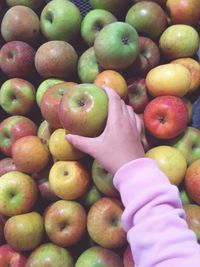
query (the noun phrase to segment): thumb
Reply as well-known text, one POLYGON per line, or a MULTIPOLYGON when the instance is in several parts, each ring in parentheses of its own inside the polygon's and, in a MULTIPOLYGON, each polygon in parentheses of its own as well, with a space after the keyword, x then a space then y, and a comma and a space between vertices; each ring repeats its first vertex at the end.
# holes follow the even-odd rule
POLYGON ((92 151, 91 146, 92 146, 91 142, 92 138, 85 137, 77 135, 69 134, 68 133, 65 137, 72 145, 83 152, 87 154, 91 154, 91 149, 92 151))

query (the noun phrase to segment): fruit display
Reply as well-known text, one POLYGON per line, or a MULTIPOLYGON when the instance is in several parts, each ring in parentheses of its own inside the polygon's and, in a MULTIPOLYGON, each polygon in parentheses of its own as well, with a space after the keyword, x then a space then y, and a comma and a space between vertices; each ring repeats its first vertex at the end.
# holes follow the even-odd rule
POLYGON ((108 112, 108 98, 104 89, 108 85, 141 117, 144 126, 141 137, 145 150, 145 157, 154 159, 170 181, 179 191, 189 228, 195 233, 200 243, 200 75, 200 0, 179 0, 98 0, 80 1, 58 0, 1 0, 0 9, 0 266, 31 267, 95 267, 134 267, 134 259, 127 241, 121 218, 124 208, 118 192, 113 184, 113 175, 103 168, 97 160, 74 147, 65 137, 68 133, 80 135, 91 139, 101 134, 105 128, 108 112))

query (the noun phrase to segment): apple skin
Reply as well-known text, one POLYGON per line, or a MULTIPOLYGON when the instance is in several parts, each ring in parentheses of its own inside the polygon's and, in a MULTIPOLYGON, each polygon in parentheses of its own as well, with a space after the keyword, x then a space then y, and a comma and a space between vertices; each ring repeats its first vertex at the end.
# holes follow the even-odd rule
POLYGON ((128 245, 124 251, 123 256, 123 261, 124 267, 135 267, 134 261, 131 250, 130 246, 128 245))
MULTIPOLYGON (((167 6, 166 5, 167 0, 146 0, 147 1, 151 1, 156 3, 163 7, 167 6)), ((135 3, 140 2, 145 0, 132 0, 131 0, 132 3, 135 3)))
POLYGON ((109 249, 107 249, 96 245, 87 249, 81 253, 76 262, 75 267, 94 267, 100 265, 98 266, 105 267, 123 267, 123 263, 121 257, 115 252, 109 249))
POLYGON ((152 39, 155 39, 159 37, 167 27, 167 18, 165 13, 163 9, 157 4, 153 2, 149 1, 142 1, 133 5, 128 11, 125 20, 125 22, 131 25, 135 28, 139 35, 145 35, 152 39), (157 25, 156 27, 154 26, 157 25))
POLYGON ((21 5, 26 6, 32 9, 37 9, 43 4, 45 0, 6 0, 7 5, 10 7, 18 5, 21 5))
POLYGON ((49 140, 52 133, 54 132, 55 128, 49 124, 46 120, 45 120, 41 122, 38 128, 37 135, 40 139, 42 142, 43 143, 48 147, 49 147, 49 140))
POLYGON ((27 259, 23 254, 16 251, 9 245, 7 244, 3 244, 5 245, 0 246, 0 266, 3 267, 9 266, 12 267, 25 267, 25 266, 27 259))
POLYGON ((64 41, 56 40, 52 40, 54 41, 49 41, 42 44, 37 50, 35 56, 35 66, 38 73, 38 74, 44 78, 52 78, 52 77, 56 78, 67 79, 72 78, 74 74, 75 76, 76 71, 76 67, 78 58, 77 54, 73 46, 68 43, 64 41))
POLYGON ((98 190, 106 196, 111 197, 119 197, 119 194, 116 188, 114 187, 113 182, 113 175, 109 173, 95 160, 94 159, 92 166, 92 178, 94 183, 98 190))
POLYGON ((31 44, 37 41, 39 36, 40 30, 40 22, 37 14, 30 8, 25 6, 22 6, 18 5, 20 6, 15 6, 8 9, 8 10, 5 14, 2 20, 1 27, 1 34, 4 39, 6 42, 13 41, 23 41, 31 44))
POLYGON ((92 46, 94 45, 94 41, 99 33, 100 30, 105 26, 113 22, 117 21, 117 18, 110 12, 106 10, 102 9, 96 9, 89 11, 83 19, 82 23, 81 24, 81 36, 82 38, 88 46, 92 46))
POLYGON ((196 235, 198 241, 200 241, 200 206, 195 204, 188 204, 183 206, 184 209, 186 214, 186 220, 188 224, 189 229, 191 229, 196 235))
POLYGON ((62 247, 68 247, 76 244, 80 241, 84 234, 86 230, 86 225, 87 217, 86 213, 84 209, 78 202, 72 201, 59 200, 59 201, 53 203, 48 209, 45 214, 44 220, 45 228, 47 234, 50 240, 55 244, 62 247))
POLYGON ((29 212, 35 203, 37 199, 37 188, 36 184, 32 178, 30 176, 18 171, 11 171, 1 176, 0 187, 0 213, 6 216, 12 216, 24 213, 29 212))
POLYGON ((57 267, 74 267, 74 264, 73 259, 70 253, 67 249, 63 248, 60 247, 52 243, 44 243, 33 250, 28 259, 26 263, 26 267, 40 266, 57 267))
POLYGON ((101 192, 94 186, 96 185, 93 185, 86 193, 82 198, 82 202, 85 208, 87 208, 87 209, 91 207, 95 202, 99 200, 102 196, 101 192))
POLYGON ((193 201, 192 201, 187 192, 184 186, 180 186, 179 189, 179 193, 182 204, 182 205, 191 204, 192 204, 193 201))
POLYGON ((6 81, 2 84, 0 92, 0 104, 1 106, 8 114, 13 115, 25 115, 29 113, 32 111, 35 103, 35 87, 29 82, 25 80, 17 78, 13 78, 6 81))
POLYGON ((199 45, 199 37, 198 33, 195 28, 192 27, 188 25, 179 24, 170 26, 164 31, 160 37, 159 41, 159 45, 161 53, 166 59, 174 59, 188 57, 192 57, 197 52, 199 45))
POLYGON ((147 130, 154 136, 161 139, 169 139, 173 138, 177 136, 186 130, 189 120, 188 111, 186 106, 182 99, 178 97, 169 95, 167 96, 158 96, 156 97, 148 103, 144 111, 144 124, 147 130))
POLYGON ((65 92, 60 102, 58 113, 61 124, 63 128, 67 129, 70 133, 93 137, 98 135, 104 128, 106 122, 108 110, 108 99, 106 94, 104 90, 97 86, 93 84, 89 84, 80 84, 72 87, 65 92), (96 118, 96 120, 93 119, 96 118))
POLYGON ((70 88, 75 85, 76 85, 76 83, 70 82, 62 82, 64 83, 59 83, 52 86, 47 89, 43 95, 42 100, 41 98, 40 108, 42 116, 49 124, 55 128, 61 128, 62 126, 59 119, 58 112, 59 105, 62 97, 65 91, 66 92, 70 88))
POLYGON ((136 31, 132 26, 124 22, 118 21, 107 25, 101 30, 95 40, 94 45, 95 54, 98 62, 103 69, 114 69, 112 70, 122 69, 126 68, 131 65, 139 54, 139 40, 138 35, 136 31))
POLYGON ((128 105, 129 105, 133 108, 134 112, 138 114, 143 113, 146 106, 150 100, 147 92, 147 88, 146 83, 144 78, 136 78, 127 81, 128 87, 128 105))
POLYGON ((7 157, 0 160, 0 176, 1 176, 6 173, 12 171, 17 171, 16 165, 15 164, 12 158, 7 157))
POLYGON ((10 78, 20 78, 24 79, 29 78, 34 73, 35 69, 34 64, 35 50, 27 43, 20 41, 12 41, 6 43, 1 47, 0 54, 0 66, 3 73, 10 78))
POLYGON ((121 218, 123 210, 122 206, 119 200, 112 198, 104 197, 99 200, 93 204, 88 213, 87 220, 87 229, 90 237, 99 245, 105 248, 112 249, 122 247, 126 242, 126 234, 122 226, 121 218))
POLYGON ((96 56, 94 51, 94 47, 90 47, 89 49, 85 50, 79 58, 78 61, 77 72, 78 70, 78 75, 82 83, 93 83, 97 76, 102 70, 102 69, 97 62, 96 56))
POLYGON ((77 6, 73 3, 69 1, 63 0, 54 0, 46 4, 41 13, 40 21, 41 25, 41 30, 44 36, 49 40, 60 40, 64 41, 69 42, 75 41, 79 35, 81 25, 82 17, 80 12, 77 6))
POLYGON ((172 0, 168 0, 166 4, 166 7, 168 11, 170 20, 172 24, 185 24, 193 26, 196 26, 200 19, 200 1, 196 0, 172 0))
POLYGON ((200 132, 197 128, 191 127, 187 127, 183 133, 177 137, 173 139, 170 140, 170 145, 174 146, 176 148, 183 154, 186 159, 188 165, 189 165, 195 161, 200 158, 200 132))
POLYGON ((31 120, 24 116, 16 115, 15 116, 11 116, 4 119, 0 124, 0 148, 1 152, 5 154, 7 156, 11 156, 12 147, 15 142, 20 138, 29 135, 36 135, 37 133, 37 127, 35 123, 31 120))
POLYGON ((14 249, 18 251, 29 251, 35 249, 42 241, 44 234, 44 228, 43 219, 41 215, 39 213, 35 212, 28 212, 30 213, 26 213, 18 215, 13 216, 8 219, 5 224, 4 231, 5 238, 8 244, 14 249))

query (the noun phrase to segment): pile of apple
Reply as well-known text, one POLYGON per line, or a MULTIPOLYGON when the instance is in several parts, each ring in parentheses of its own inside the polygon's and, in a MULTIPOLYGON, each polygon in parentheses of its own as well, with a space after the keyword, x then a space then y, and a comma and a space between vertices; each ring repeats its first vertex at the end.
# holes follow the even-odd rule
POLYGON ((143 117, 144 127, 141 137, 144 143, 147 157, 154 159, 172 183, 178 187, 187 217, 188 225, 196 234, 200 242, 200 130, 192 126, 193 103, 198 98, 200 87, 200 67, 198 55, 200 40, 199 36, 200 0, 157 0, 151 1, 117 0, 89 0, 92 8, 84 17, 73 2, 66 0, 2 0, 0 8, 1 29, 0 46, 0 225, 0 266, 27 267, 91 267, 95 266, 110 267, 134 267, 134 261, 122 225, 121 216, 124 209, 119 194, 113 185, 113 176, 109 173, 93 158, 78 150, 65 139, 67 133, 77 134, 89 137, 99 136, 105 127, 108 111, 108 99, 103 87, 108 86, 114 89, 126 103, 130 105, 139 116, 143 117))

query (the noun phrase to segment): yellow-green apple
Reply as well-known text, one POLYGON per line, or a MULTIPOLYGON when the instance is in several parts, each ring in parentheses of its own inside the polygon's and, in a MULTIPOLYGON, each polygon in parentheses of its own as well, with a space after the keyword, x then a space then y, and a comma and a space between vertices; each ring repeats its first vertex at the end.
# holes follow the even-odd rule
POLYGON ((52 243, 45 243, 39 246, 31 252, 26 263, 26 267, 46 267, 44 266, 53 267, 74 267, 74 264, 73 259, 70 253, 67 249, 63 248, 52 243))
POLYGON ((184 178, 186 173, 187 165, 186 160, 181 152, 177 149, 171 146, 164 145, 160 145, 150 149, 146 152, 145 156, 154 160, 155 160, 158 166, 165 174, 168 178, 171 183, 175 185, 180 185, 184 178))
POLYGON ((116 188, 114 187, 113 182, 113 175, 108 172, 94 159, 92 165, 92 178, 95 185, 98 190, 106 196, 111 197, 119 197, 119 194, 116 188))
POLYGON ((47 89, 44 93, 41 100, 40 104, 40 108, 42 116, 50 125, 56 128, 61 128, 62 126, 59 119, 58 114, 58 108, 62 97, 65 91, 66 91, 71 87, 77 84, 73 82, 62 82, 64 83, 59 83, 52 86, 47 89))
POLYGON ((77 161, 56 161, 52 166, 50 170, 49 177, 49 181, 50 187, 55 194, 60 198, 66 200, 73 200, 77 199, 82 196, 87 192, 89 185, 89 174, 87 170, 84 165, 77 161))
POLYGON ((107 25, 100 31, 95 40, 94 45, 95 54, 98 62, 103 69, 122 69, 126 68, 131 65, 139 54, 139 40, 138 35, 136 31, 132 26, 124 22, 118 21, 107 25))
POLYGON ((121 202, 117 199, 104 197, 99 200, 93 204, 89 210, 87 218, 87 229, 90 237, 99 245, 103 247, 112 249, 122 247, 126 242, 126 234, 123 228, 121 220, 123 209, 121 202))
POLYGON ((0 213, 6 216, 11 216, 20 214, 28 212, 31 210, 37 199, 37 187, 35 182, 30 176, 18 171, 11 171, 1 176, 0 183, 0 213))
POLYGON ((3 73, 7 76, 11 78, 25 78, 23 79, 29 78, 33 74, 35 69, 34 64, 35 50, 27 43, 20 41, 13 41, 5 43, 1 48, 0 53, 0 66, 3 73))
POLYGON ((1 176, 6 173, 12 171, 16 171, 17 169, 15 164, 12 158, 7 157, 0 160, 0 176, 1 176))
POLYGON ((105 91, 101 88, 93 84, 80 84, 70 88, 70 89, 65 92, 60 102, 58 113, 61 124, 63 128, 67 129, 70 133, 83 135, 84 136, 95 136, 101 133, 106 123, 108 108, 108 99, 105 91))
POLYGON ((123 253, 123 261, 124 267, 133 267, 135 266, 133 257, 130 246, 128 244, 127 246, 123 253))
POLYGON ((141 36, 139 36, 139 41, 140 51, 137 57, 131 66, 124 70, 125 75, 132 78, 134 76, 140 76, 145 77, 147 72, 151 69, 158 65, 160 61, 160 52, 158 46, 154 41, 147 37, 141 36))
POLYGON ((186 159, 188 165, 200 158, 200 130, 199 130, 196 128, 190 126, 186 128, 183 133, 175 138, 170 140, 170 145, 174 146, 176 148, 183 154, 186 159))
POLYGON ((36 69, 40 76, 44 77, 45 78, 53 78, 51 77, 57 78, 68 79, 75 75, 76 71, 76 67, 78 58, 77 54, 73 46, 68 43, 64 41, 56 40, 52 40, 54 41, 49 41, 42 44, 37 50, 35 56, 35 65, 36 69))
POLYGON ((85 208, 90 208, 95 202, 99 200, 102 196, 101 192, 94 186, 96 185, 92 185, 90 189, 87 191, 85 195, 83 195, 82 199, 81 199, 85 208))
POLYGON ((15 267, 25 267, 26 261, 27 261, 27 257, 21 253, 13 249, 10 245, 6 244, 5 244, 1 246, 0 247, 0 266, 3 267, 8 267, 6 266, 15 267))
POLYGON ((36 93, 36 101, 38 106, 40 107, 41 100, 43 96, 43 95, 48 88, 56 84, 64 82, 65 81, 60 79, 48 78, 50 79, 46 79, 41 82, 38 87, 36 93))
POLYGON ((180 24, 176 24, 176 25, 169 26, 162 34, 160 38, 159 43, 160 50, 163 56, 167 59, 174 59, 186 57, 192 57, 197 52, 199 45, 199 37, 198 33, 196 29, 189 25, 180 24))
POLYGON ((49 1, 43 9, 41 13, 40 20, 41 30, 44 36, 49 40, 60 40, 64 41, 69 42, 75 41, 79 35, 80 31, 81 24, 82 18, 81 14, 78 8, 75 4, 70 1, 62 0, 52 0, 54 1, 49 1))
POLYGON ((25 6, 17 5, 19 6, 14 6, 8 9, 6 13, 5 13, 1 23, 1 34, 4 39, 6 42, 13 41, 23 41, 32 44, 32 43, 37 41, 39 36, 40 28, 40 22, 38 16, 31 8, 25 6))
POLYGON ((50 153, 48 149, 44 143, 36 136, 34 136, 28 135, 30 136, 26 136, 22 137, 15 142, 12 147, 12 157, 17 168, 19 170, 26 173, 31 174, 35 173, 40 171, 46 167, 50 161, 50 153))
POLYGON ((4 82, 1 87, 0 94, 0 104, 3 109, 9 114, 12 115, 25 115, 29 113, 32 111, 35 103, 35 88, 32 83, 26 80, 17 78, 13 78, 4 82))
POLYGON ((46 120, 43 120, 38 127, 37 135, 44 144, 48 147, 49 145, 49 140, 51 135, 55 129, 54 127, 49 124, 46 120))
POLYGON ((129 24, 133 26, 135 28, 139 35, 145 35, 152 39, 155 39, 159 37, 167 27, 167 18, 165 13, 163 9, 157 4, 153 2, 149 1, 141 1, 131 6, 126 15, 125 21, 129 24))
POLYGON ((104 9, 110 12, 115 15, 120 16, 128 10, 129 5, 129 1, 127 0, 89 0, 90 3, 94 10, 95 9, 104 9))
POLYGON ((21 5, 26 6, 32 9, 37 9, 46 1, 44 0, 6 0, 7 5, 10 7, 18 5, 21 5))
POLYGON ((191 83, 188 94, 189 93, 191 93, 195 91, 199 88, 200 84, 200 65, 198 61, 194 59, 189 57, 190 58, 182 58, 176 59, 172 61, 171 62, 171 63, 180 64, 184 66, 190 71, 192 80, 191 83))
POLYGON ((148 93, 153 96, 157 96, 168 95, 174 96, 181 97, 187 94, 189 91, 192 79, 192 77, 190 71, 184 66, 180 64, 176 64, 166 63, 168 64, 163 64, 155 67, 148 72, 146 78, 146 82, 148 93))
POLYGON ((182 204, 182 205, 191 204, 192 204, 193 201, 192 201, 187 192, 183 183, 180 187, 179 185, 179 193, 182 204))
POLYGON ((199 206, 200 204, 200 168, 199 164, 200 162, 200 158, 190 164, 187 169, 184 182, 186 191, 191 199, 197 203, 199 206))
POLYGON ((15 115, 16 116, 11 116, 4 119, 0 124, 0 148, 1 152, 8 156, 11 156, 11 152, 13 144, 20 138, 29 135, 36 135, 37 133, 37 127, 35 123, 31 120, 25 116, 15 115))
POLYGON ((8 219, 5 224, 4 231, 5 239, 10 246, 14 249, 18 251, 29 251, 35 249, 42 242, 44 234, 44 225, 42 216, 37 212, 30 212, 22 214, 13 216, 8 219))
POLYGON ((82 53, 78 60, 77 70, 79 78, 80 79, 82 83, 93 83, 98 74, 100 73, 102 69, 97 62, 96 56, 94 51, 94 47, 90 47, 82 53))
POLYGON ((186 219, 189 229, 191 229, 196 235, 198 241, 200 241, 200 206, 195 204, 187 204, 183 206, 186 214, 186 219))
POLYGON ((131 79, 127 81, 128 87, 128 105, 130 105, 137 114, 143 113, 145 108, 149 101, 149 97, 147 91, 146 83, 144 78, 134 78, 136 79, 131 79))
POLYGON ((106 267, 123 267, 123 263, 121 257, 115 252, 109 249, 105 248, 95 245, 83 251, 79 256, 76 262, 75 267, 93 267, 97 266, 106 267))
POLYGON ((154 136, 161 139, 170 139, 175 137, 179 135, 186 130, 189 121, 189 117, 187 108, 185 104, 181 98, 174 96, 168 95, 166 96, 158 96, 156 97, 148 103, 144 111, 144 124, 147 130, 154 136))
POLYGON ((86 226, 87 216, 85 211, 83 207, 77 202, 73 201, 60 200, 53 203, 47 210, 44 217, 44 223, 46 232, 49 239, 55 244, 62 247, 68 247, 77 244, 81 239, 86 231, 86 226))
POLYGON ((84 41, 88 46, 92 46, 94 45, 94 41, 99 33, 100 30, 105 26, 113 22, 117 21, 116 17, 110 12, 106 10, 102 9, 95 9, 90 11, 89 11, 83 19, 81 25, 81 36, 84 41))
MULTIPOLYGON (((146 0, 147 1, 151 1, 156 3, 162 6, 163 7, 165 7, 167 0, 146 0)), ((132 0, 131 0, 132 3, 135 3, 140 2, 145 0, 132 0)))
POLYGON ((193 26, 197 26, 198 23, 200 19, 200 1, 198 0, 167 0, 166 6, 169 16, 171 23, 176 24, 185 24, 193 26))

